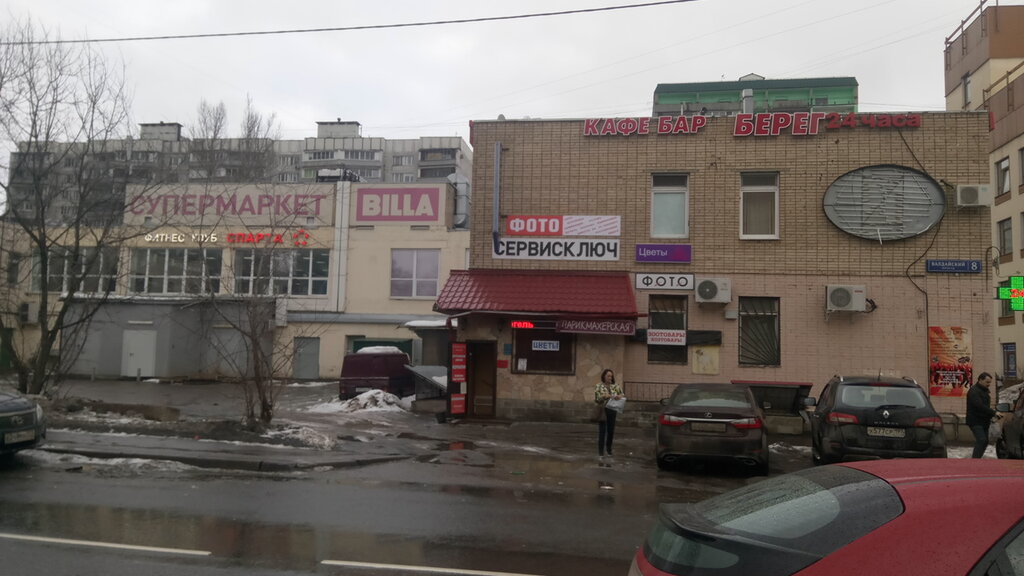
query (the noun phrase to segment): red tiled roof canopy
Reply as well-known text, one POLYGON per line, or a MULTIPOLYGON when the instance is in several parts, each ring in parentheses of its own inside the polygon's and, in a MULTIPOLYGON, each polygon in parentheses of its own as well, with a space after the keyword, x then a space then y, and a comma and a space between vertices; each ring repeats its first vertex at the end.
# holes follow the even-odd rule
POLYGON ((571 271, 566 272, 477 269, 452 271, 436 302, 435 309, 441 313, 478 312, 527 312, 610 317, 637 317, 638 313, 629 273, 620 273, 571 271))

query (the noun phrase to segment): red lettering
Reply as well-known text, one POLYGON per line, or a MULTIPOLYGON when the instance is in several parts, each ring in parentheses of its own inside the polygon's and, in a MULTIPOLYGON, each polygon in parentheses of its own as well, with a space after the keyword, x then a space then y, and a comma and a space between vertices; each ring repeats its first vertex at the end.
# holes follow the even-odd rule
POLYGON ((892 118, 887 115, 883 115, 885 116, 880 116, 875 124, 876 127, 881 128, 888 128, 892 126, 892 118))
POLYGON ((772 114, 768 113, 759 113, 755 115, 755 123, 754 136, 766 136, 770 134, 770 127, 772 114))
POLYGON ((771 131, 771 135, 775 136, 779 135, 784 128, 789 127, 792 123, 792 118, 790 114, 780 113, 772 113, 771 131))
POLYGON ((639 125, 638 130, 639 134, 645 134, 643 135, 649 134, 649 129, 651 117, 639 118, 639 125))
POLYGON ((691 117, 691 130, 695 133, 705 126, 706 126, 707 122, 707 116, 698 115, 691 117))
POLYGON ((201 214, 205 214, 206 210, 214 204, 215 198, 211 196, 205 195, 199 199, 199 203, 198 212, 201 214))
POLYGON ((907 127, 917 128, 921 127, 922 123, 922 116, 919 114, 911 114, 907 116, 907 127))
POLYGON ((793 114, 792 133, 795 135, 807 135, 808 133, 810 117, 808 112, 798 112, 793 114))
POLYGON ((617 127, 620 133, 624 135, 629 135, 635 133, 637 129, 637 120, 630 118, 618 120, 618 125, 617 127))
POLYGON ((258 201, 258 214, 263 214, 265 210, 269 210, 272 206, 274 202, 274 198, 270 195, 265 194, 259 196, 258 201))
POLYGON ((615 122, 611 119, 605 120, 605 122, 603 127, 601 131, 601 135, 616 135, 616 129, 615 122))
POLYGON ((273 242, 276 243, 282 243, 284 242, 282 234, 275 234, 274 237, 273 242))
POLYGON ((745 113, 740 113, 735 116, 734 135, 737 136, 748 136, 752 134, 754 129, 753 122, 753 114, 745 113))
POLYGON ((584 136, 593 136, 598 135, 598 124, 601 119, 586 119, 584 125, 584 136))
POLYGON ((822 120, 826 117, 826 113, 820 112, 812 112, 810 115, 810 125, 809 134, 813 135, 818 134, 819 130, 819 125, 822 120))
POLYGON ((689 125, 687 117, 683 116, 679 116, 676 120, 672 133, 674 134, 679 133, 690 133, 689 125))
POLYGON ((658 134, 667 134, 671 132, 672 128, 672 117, 668 116, 662 116, 658 118, 658 134))

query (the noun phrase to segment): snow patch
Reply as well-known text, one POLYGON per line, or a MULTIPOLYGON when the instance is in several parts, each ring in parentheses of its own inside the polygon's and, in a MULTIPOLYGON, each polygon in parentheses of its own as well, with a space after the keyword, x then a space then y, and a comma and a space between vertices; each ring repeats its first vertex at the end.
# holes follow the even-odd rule
POLYGON ((413 401, 416 396, 409 396, 405 398, 400 398, 395 395, 378 390, 371 390, 345 401, 336 399, 310 407, 309 412, 316 413, 352 413, 364 411, 387 411, 398 412, 411 411, 413 401))

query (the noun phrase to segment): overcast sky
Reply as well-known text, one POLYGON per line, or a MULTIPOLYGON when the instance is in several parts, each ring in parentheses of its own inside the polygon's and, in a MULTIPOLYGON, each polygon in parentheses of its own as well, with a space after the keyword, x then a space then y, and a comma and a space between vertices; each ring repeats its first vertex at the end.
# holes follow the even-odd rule
MULTIPOLYGON (((978 5, 976 0, 697 0, 682 3, 605 12, 490 22, 387 29, 105 43, 97 45, 112 59, 126 63, 136 122, 180 122, 189 129, 201 99, 226 105, 235 136, 247 94, 260 112, 276 114, 282 139, 315 137, 317 121, 338 119, 361 122, 364 136, 394 138, 457 135, 468 139, 469 120, 497 118, 570 118, 650 115, 656 84, 733 80, 752 72, 771 79, 848 76, 858 79, 861 111, 943 110, 943 42, 978 5)), ((156 2, 119 0, 5 0, 10 15, 30 18, 67 40, 349 27, 505 16, 634 4, 641 0, 524 0, 500 3, 475 0, 294 0, 180 0, 156 2)))

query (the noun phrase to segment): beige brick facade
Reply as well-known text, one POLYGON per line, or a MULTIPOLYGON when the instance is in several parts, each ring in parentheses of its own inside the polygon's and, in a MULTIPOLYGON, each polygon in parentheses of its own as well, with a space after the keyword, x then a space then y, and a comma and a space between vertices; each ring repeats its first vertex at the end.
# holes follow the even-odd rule
MULTIPOLYGON (((734 118, 713 118, 697 133, 584 136, 584 120, 487 121, 474 123, 473 144, 475 148, 473 222, 470 262, 473 268, 562 270, 573 269, 686 274, 730 278, 733 298, 729 304, 696 304, 692 291, 675 293, 688 295, 688 330, 721 331, 721 345, 705 351, 717 355, 717 374, 695 374, 693 353, 687 365, 647 363, 646 345, 621 336, 579 335, 576 340, 576 373, 572 376, 521 375, 501 367, 503 334, 494 326, 473 325, 475 336, 464 330, 459 339, 495 337, 498 343, 497 414, 512 417, 528 409, 528 401, 575 411, 572 401, 587 402, 601 368, 608 366, 620 371, 628 394, 638 400, 657 400, 677 382, 738 380, 812 382, 815 394, 832 374, 879 373, 911 376, 923 385, 929 380, 927 326, 962 326, 970 332, 975 373, 994 369, 991 279, 985 254, 991 242, 988 208, 957 208, 954 197, 956 183, 988 181, 988 123, 982 113, 923 113, 920 128, 874 128, 866 126, 823 130, 815 135, 733 136, 734 118), (823 197, 830 184, 849 171, 873 165, 899 165, 927 174, 947 191, 947 209, 941 221, 923 234, 901 240, 879 242, 856 237, 837 228, 824 214, 823 197), (621 215, 618 261, 578 261, 493 258, 491 241, 496 143, 501 145, 500 213, 502 229, 510 215, 621 215), (738 358, 738 323, 733 314, 739 298, 748 296, 780 298, 781 362, 778 366, 740 366, 738 358), (740 174, 755 171, 779 173, 779 238, 775 240, 740 240, 740 174), (670 239, 651 237, 651 173, 687 173, 689 230, 687 238, 670 239), (825 313, 825 291, 828 284, 862 284, 878 308, 869 313, 825 313), (690 244, 693 254, 691 263, 637 263, 634 250, 638 243, 690 244), (986 266, 981 274, 937 274, 924 271, 927 259, 981 260, 986 266)), ((962 398, 934 398, 940 412, 963 413, 962 398)), ((649 291, 636 291, 640 328, 645 328, 649 291)))

